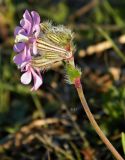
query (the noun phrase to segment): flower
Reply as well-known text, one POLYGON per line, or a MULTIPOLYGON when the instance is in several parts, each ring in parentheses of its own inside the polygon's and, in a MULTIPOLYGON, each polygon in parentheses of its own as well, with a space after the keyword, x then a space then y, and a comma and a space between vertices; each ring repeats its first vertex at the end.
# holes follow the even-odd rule
POLYGON ((31 58, 31 54, 36 55, 37 53, 36 40, 40 32, 40 17, 38 13, 34 11, 31 12, 31 15, 27 9, 23 15, 23 19, 21 19, 20 24, 21 25, 16 27, 14 32, 15 40, 14 51, 20 54, 17 54, 19 55, 14 57, 14 62, 18 65, 19 65, 26 60, 31 58))
POLYGON ((33 55, 37 55, 37 51, 36 42, 38 36, 40 32, 40 17, 38 13, 34 11, 33 11, 30 13, 27 9, 23 15, 23 19, 20 22, 20 26, 17 26, 15 29, 14 34, 15 38, 14 51, 18 53, 17 54, 13 59, 14 61, 17 65, 20 70, 25 73, 21 76, 21 82, 24 84, 29 84, 31 81, 33 76, 34 81, 34 85, 32 89, 30 90, 37 90, 42 84, 43 83, 41 74, 40 73, 40 69, 36 67, 37 68, 33 68, 30 61, 31 61, 33 55))
POLYGON ((41 86, 43 82, 42 77, 40 71, 44 71, 55 63, 59 62, 60 61, 73 62, 73 53, 74 47, 72 43, 72 34, 71 30, 70 30, 65 27, 60 25, 58 26, 53 26, 50 22, 46 22, 40 23, 40 17, 38 13, 34 11, 30 12, 26 10, 23 15, 23 19, 21 19, 20 24, 21 25, 16 27, 14 33, 15 38, 14 51, 18 53, 17 54, 13 59, 16 64, 23 74, 22 73, 21 79, 21 83, 25 84, 25 85, 29 84, 32 80, 33 78, 34 84, 31 90, 36 90, 41 86))
POLYGON ((22 68, 21 66, 22 71, 25 71, 25 73, 23 73, 21 77, 21 81, 22 83, 27 85, 28 84, 31 82, 33 76, 34 81, 34 85, 31 89, 31 91, 36 90, 42 85, 43 81, 42 82, 42 77, 40 73, 40 70, 38 69, 34 70, 31 66, 30 63, 24 62, 26 63, 22 64, 22 68))

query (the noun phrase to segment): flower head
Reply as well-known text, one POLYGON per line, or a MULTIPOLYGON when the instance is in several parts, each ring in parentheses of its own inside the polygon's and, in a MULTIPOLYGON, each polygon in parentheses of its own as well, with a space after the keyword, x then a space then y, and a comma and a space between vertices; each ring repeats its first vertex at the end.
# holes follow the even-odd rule
POLYGON ((13 58, 15 63, 17 64, 18 68, 20 68, 22 72, 24 72, 22 76, 21 77, 21 82, 24 84, 29 84, 31 81, 33 76, 34 82, 34 88, 33 86, 32 90, 37 90, 40 86, 42 83, 42 78, 40 74, 40 70, 38 68, 34 68, 31 66, 31 62, 32 56, 37 54, 37 50, 36 43, 37 38, 40 32, 40 17, 38 13, 34 11, 33 11, 30 13, 27 9, 23 15, 23 19, 21 19, 20 24, 21 25, 16 27, 14 32, 15 40, 14 51, 17 52, 17 55, 13 58))
POLYGON ((31 81, 33 76, 34 84, 34 86, 30 89, 33 90, 37 90, 42 84, 42 77, 40 73, 40 71, 41 70, 37 69, 34 70, 30 64, 30 63, 25 62, 25 64, 24 62, 21 68, 22 71, 24 72, 21 77, 21 82, 24 84, 29 84, 31 81))
POLYGON ((37 54, 36 40, 40 32, 40 17, 37 12, 33 11, 32 10, 31 15, 27 9, 23 15, 23 19, 21 19, 20 24, 21 25, 16 27, 14 32, 15 40, 14 51, 20 54, 17 54, 19 55, 14 57, 14 62, 18 65, 19 65, 23 62, 25 62, 25 60, 30 59, 32 54, 35 55, 37 54))
POLYGON ((40 24, 40 17, 38 13, 34 11, 30 12, 26 10, 23 15, 23 19, 21 19, 20 24, 21 25, 16 27, 14 33, 15 38, 14 51, 18 53, 17 54, 13 59, 16 64, 23 74, 22 74, 21 78, 21 82, 24 84, 29 84, 33 77, 34 85, 32 89, 32 90, 36 90, 41 86, 43 82, 40 70, 44 70, 50 67, 55 63, 61 61, 68 61, 73 58, 73 50, 74 48, 72 42, 72 35, 71 31, 63 26, 54 26, 49 22, 44 22, 40 24))

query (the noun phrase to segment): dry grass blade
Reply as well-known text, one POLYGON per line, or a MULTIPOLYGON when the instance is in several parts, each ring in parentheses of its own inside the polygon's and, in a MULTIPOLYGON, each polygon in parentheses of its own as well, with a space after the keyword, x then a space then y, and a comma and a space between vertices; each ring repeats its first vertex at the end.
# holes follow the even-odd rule
POLYGON ((76 18, 81 16, 89 11, 97 5, 97 0, 92 0, 92 1, 78 10, 71 16, 70 15, 70 20, 74 20, 76 18))
MULTIPOLYGON (((108 49, 113 48, 113 43, 111 41, 107 40, 102 42, 101 42, 94 45, 89 46, 86 50, 80 50, 79 53, 79 57, 83 57, 91 55, 95 53, 99 53, 103 52, 108 49)), ((117 41, 119 42, 117 43, 124 44, 125 44, 125 35, 124 34, 122 35, 119 37, 118 37, 117 41)))
MULTIPOLYGON (((10 146, 14 143, 17 146, 19 146, 21 143, 22 138, 23 140, 24 135, 28 135, 31 131, 33 129, 37 128, 41 128, 43 126, 53 124, 61 123, 65 125, 69 123, 64 119, 52 118, 47 118, 45 119, 40 119, 32 121, 31 123, 22 127, 19 131, 12 135, 7 137, 5 141, 3 143, 1 142, 0 146, 1 150, 3 148, 7 149, 11 147, 10 146)), ((28 142, 28 140, 32 140, 34 139, 34 135, 30 135, 27 140, 28 142)))
POLYGON ((49 146, 47 147, 53 150, 59 154, 64 155, 67 159, 68 160, 73 160, 73 158, 71 154, 61 148, 55 144, 52 143, 50 138, 46 136, 43 137, 38 134, 35 135, 37 139, 43 143, 46 147, 49 146))

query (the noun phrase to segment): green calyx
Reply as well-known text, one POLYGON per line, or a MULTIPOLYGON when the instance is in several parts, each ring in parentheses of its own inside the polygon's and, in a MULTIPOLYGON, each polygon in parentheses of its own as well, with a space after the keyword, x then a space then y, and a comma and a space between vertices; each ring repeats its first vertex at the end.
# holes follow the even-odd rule
POLYGON ((56 26, 52 25, 52 23, 48 21, 46 21, 40 24, 41 31, 45 34, 45 38, 49 40, 47 41, 49 41, 55 44, 56 45, 63 47, 66 47, 68 43, 69 44, 72 46, 73 44, 72 45, 73 34, 70 29, 67 28, 62 25, 60 25, 56 26))
POLYGON ((70 63, 66 63, 65 65, 66 71, 67 76, 66 74, 66 81, 70 84, 75 84, 75 81, 76 79, 81 77, 81 72, 79 68, 74 65, 74 62, 70 63))

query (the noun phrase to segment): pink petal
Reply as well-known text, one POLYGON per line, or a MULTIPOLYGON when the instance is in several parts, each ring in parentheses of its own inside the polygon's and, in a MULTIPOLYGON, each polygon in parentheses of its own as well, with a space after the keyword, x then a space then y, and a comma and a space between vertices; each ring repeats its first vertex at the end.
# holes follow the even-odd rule
POLYGON ((26 58, 26 53, 24 52, 20 52, 22 53, 18 53, 15 57, 14 55, 13 61, 18 65, 21 65, 24 61, 26 58))
POLYGON ((33 20, 33 25, 32 32, 36 32, 35 34, 36 38, 39 34, 40 30, 39 23, 40 25, 40 17, 38 13, 34 11, 31 12, 31 13, 33 20))
POLYGON ((25 43, 21 42, 20 43, 16 43, 13 48, 15 52, 20 52, 24 49, 25 45, 25 43))
POLYGON ((18 33, 22 28, 22 27, 17 26, 14 31, 14 35, 15 37, 18 33))
POLYGON ((27 21, 29 20, 23 19, 20 21, 20 24, 26 31, 28 35, 30 34, 32 25, 31 22, 27 21))
POLYGON ((33 28, 35 32, 35 37, 37 38, 40 32, 40 27, 37 25, 33 28))
POLYGON ((28 70, 29 66, 30 66, 29 61, 24 61, 21 65, 20 64, 21 72, 24 72, 28 70))
POLYGON ((27 58, 28 60, 31 59, 31 50, 30 46, 28 46, 26 47, 27 53, 27 58))
POLYGON ((31 13, 33 20, 34 26, 35 24, 38 25, 40 24, 40 17, 38 13, 34 11, 31 12, 31 13))
POLYGON ((36 40, 33 44, 33 54, 36 55, 37 53, 37 49, 36 40))
POLYGON ((43 81, 41 76, 36 74, 36 73, 33 69, 31 70, 33 77, 34 81, 34 85, 31 90, 31 91, 36 90, 42 85, 43 81))
POLYGON ((28 20, 28 21, 32 23, 32 18, 28 10, 25 10, 24 15, 23 13, 23 18, 28 20))
POLYGON ((25 30, 21 27, 17 26, 14 31, 14 35, 16 38, 16 35, 21 34, 26 35, 26 34, 25 30))
POLYGON ((30 83, 32 78, 30 69, 29 71, 28 71, 23 74, 22 73, 21 79, 21 83, 26 84, 26 85, 30 83))

